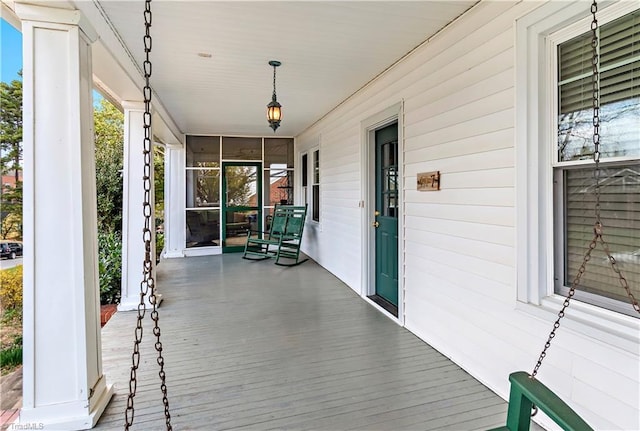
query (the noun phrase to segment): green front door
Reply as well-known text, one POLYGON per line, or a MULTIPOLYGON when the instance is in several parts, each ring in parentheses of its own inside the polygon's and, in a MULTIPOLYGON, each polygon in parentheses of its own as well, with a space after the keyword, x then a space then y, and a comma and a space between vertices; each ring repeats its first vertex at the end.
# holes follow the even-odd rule
POLYGON ((375 235, 375 295, 397 307, 398 303, 398 210, 399 206, 398 193, 398 125, 395 123, 375 131, 375 219, 374 223, 375 235))
POLYGON ((261 231, 262 209, 262 193, 261 164, 246 162, 224 162, 222 168, 222 238, 223 252, 231 252, 244 251, 248 230, 261 231))

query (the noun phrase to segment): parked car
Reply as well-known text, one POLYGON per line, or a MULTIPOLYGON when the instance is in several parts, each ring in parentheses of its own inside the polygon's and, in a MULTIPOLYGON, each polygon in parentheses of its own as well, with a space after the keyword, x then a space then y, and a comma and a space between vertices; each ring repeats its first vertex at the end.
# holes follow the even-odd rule
POLYGON ((2 242, 0 245, 0 258, 5 258, 14 259, 18 256, 23 256, 23 247, 21 243, 15 242, 2 242))

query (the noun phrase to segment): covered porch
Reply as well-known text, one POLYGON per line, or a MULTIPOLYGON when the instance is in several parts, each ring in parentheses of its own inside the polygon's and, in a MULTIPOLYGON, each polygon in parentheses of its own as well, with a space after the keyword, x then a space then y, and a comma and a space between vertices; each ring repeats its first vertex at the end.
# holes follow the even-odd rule
MULTIPOLYGON (((153 80, 143 52, 143 1, 88 1, 0 0, 3 10, 24 33, 24 387, 20 422, 60 430, 122 427, 135 319, 142 262, 156 245, 140 242, 141 231, 154 232, 153 220, 144 220, 156 191, 143 188, 154 180, 145 156, 153 145, 165 147, 164 244, 158 275, 171 412, 175 429, 483 429, 504 423, 509 372, 531 368, 562 305, 585 228, 590 239, 592 220, 568 222, 571 204, 592 199, 587 175, 568 177, 593 165, 578 147, 566 160, 560 155, 559 126, 565 115, 592 117, 589 92, 563 93, 565 83, 579 83, 592 72, 587 61, 565 82, 555 66, 574 70, 570 58, 591 58, 588 44, 591 18, 588 2, 459 1, 381 2, 153 2, 153 80), (94 87, 124 111, 122 286, 120 311, 103 331, 99 329, 96 194, 92 112, 94 87), (281 190, 279 200, 255 198, 265 226, 269 209, 282 200, 309 207, 302 251, 315 261, 284 270, 269 262, 245 263, 236 255, 224 255, 225 240, 234 241, 259 218, 232 219, 229 214, 249 203, 229 198, 226 167, 250 168, 257 185, 247 192, 281 190), (278 94, 284 110, 282 126, 272 133, 265 119, 265 104, 276 97, 275 59, 283 65, 278 71, 278 94), (286 160, 270 160, 269 142, 286 139, 286 160), (386 315, 368 299, 377 294, 398 308, 386 315), (191 224, 193 214, 208 216, 197 219, 201 232, 191 224)), ((640 429, 640 320, 615 282, 599 293, 575 298, 540 377, 596 429, 640 429)), ((629 274, 631 290, 638 293, 638 180, 637 90, 639 13, 637 2, 605 2, 598 14, 603 32, 619 33, 625 49, 610 69, 623 88, 609 105, 614 118, 626 118, 629 130, 611 121, 609 130, 625 130, 626 147, 611 147, 603 160, 609 183, 626 185, 612 192, 607 217, 622 222, 616 252, 629 274)), ((147 327, 136 407, 138 428, 164 428, 151 327, 147 327)), ((593 278, 611 279, 604 255, 592 259, 593 278)), ((539 414, 537 421, 550 428, 552 422, 539 414)))
MULTIPOLYGON (((247 262, 238 254, 164 260, 158 267, 158 282, 164 296, 160 317, 173 429, 324 429, 329 430, 484 429, 504 424, 507 406, 504 401, 444 356, 368 304, 337 278, 311 260, 295 268, 281 268, 271 261, 247 262)), ((127 395, 136 312, 118 312, 102 330, 104 372, 116 386, 115 394, 95 429, 122 429, 127 395)), ((165 428, 150 318, 146 318, 138 390, 135 400, 135 429, 153 430, 165 428)))

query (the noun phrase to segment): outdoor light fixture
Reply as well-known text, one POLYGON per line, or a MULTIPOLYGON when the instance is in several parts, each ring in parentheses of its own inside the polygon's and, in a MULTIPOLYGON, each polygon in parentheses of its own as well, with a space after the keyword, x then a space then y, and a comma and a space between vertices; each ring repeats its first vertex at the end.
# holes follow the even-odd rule
POLYGON ((270 127, 275 131, 280 125, 282 117, 281 105, 278 103, 276 95, 276 67, 282 65, 280 61, 273 60, 269 61, 269 65, 273 66, 274 70, 273 75, 273 93, 271 102, 267 106, 267 117, 270 127))

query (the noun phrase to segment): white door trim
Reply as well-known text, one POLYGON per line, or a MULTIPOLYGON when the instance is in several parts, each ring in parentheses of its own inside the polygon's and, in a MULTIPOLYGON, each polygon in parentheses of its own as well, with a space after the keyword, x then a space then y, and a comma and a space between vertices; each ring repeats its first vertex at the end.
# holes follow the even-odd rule
POLYGON ((362 232, 361 256, 362 280, 360 295, 371 304, 402 326, 405 322, 404 313, 404 228, 404 181, 403 177, 404 167, 404 102, 403 100, 360 122, 361 124, 361 182, 362 186, 360 206, 362 210, 361 226, 362 232), (398 216, 398 317, 391 316, 381 307, 367 298, 375 293, 375 243, 372 230, 370 228, 373 218, 375 195, 375 188, 371 186, 375 173, 375 154, 371 149, 375 141, 375 131, 394 122, 398 122, 398 170, 399 206, 400 212, 398 216))

